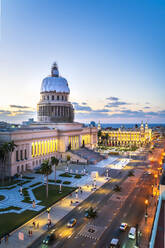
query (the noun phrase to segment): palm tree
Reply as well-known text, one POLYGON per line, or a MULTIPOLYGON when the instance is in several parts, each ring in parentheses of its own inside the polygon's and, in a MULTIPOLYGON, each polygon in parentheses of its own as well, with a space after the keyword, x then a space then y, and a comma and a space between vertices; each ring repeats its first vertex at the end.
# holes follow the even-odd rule
POLYGON ((97 214, 96 209, 95 211, 93 207, 90 207, 86 212, 86 216, 89 218, 93 218, 93 219, 97 217, 97 214))
POLYGON ((116 184, 113 189, 115 192, 120 192, 121 191, 121 187, 120 186, 116 184))
POLYGON ((13 142, 15 141, 9 141, 11 142, 6 142, 1 145, 0 149, 0 153, 1 169, 2 181, 4 184, 4 180, 6 175, 6 168, 8 172, 9 173, 7 173, 9 177, 9 182, 11 179, 11 155, 14 150, 16 146, 17 145, 13 142), (5 167, 6 162, 7 164, 5 167), (7 156, 8 155, 10 156, 7 156))
POLYGON ((108 133, 106 133, 105 137, 106 143, 106 145, 108 145, 109 137, 108 133))
POLYGON ((5 170, 4 172, 5 168, 4 169, 5 166, 5 158, 6 154, 5 156, 6 152, 3 144, 0 148, 0 176, 2 180, 2 186, 4 184, 5 170))
POLYGON ((46 186, 46 196, 48 199, 48 177, 52 172, 52 166, 50 162, 49 164, 49 159, 46 160, 45 159, 41 165, 41 174, 45 175, 47 179, 46 186))
POLYGON ((54 181, 55 179, 55 185, 56 183, 56 165, 57 167, 59 163, 59 159, 57 159, 57 158, 53 156, 52 158, 51 156, 51 165, 53 166, 54 165, 55 172, 55 176, 54 181))
POLYGON ((10 160, 11 162, 11 157, 12 153, 15 149, 17 146, 14 142, 13 140, 9 142, 8 142, 7 146, 7 150, 9 154, 9 164, 8 168, 9 182, 11 182, 11 164, 10 160))

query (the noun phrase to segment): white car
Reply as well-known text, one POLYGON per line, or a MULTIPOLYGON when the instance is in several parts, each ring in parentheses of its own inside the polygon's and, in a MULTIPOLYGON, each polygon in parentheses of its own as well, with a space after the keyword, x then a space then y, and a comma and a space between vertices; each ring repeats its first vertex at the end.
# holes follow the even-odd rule
POLYGON ((119 239, 115 238, 114 237, 111 241, 111 242, 109 247, 112 248, 119 248, 120 246, 119 239))
POLYGON ((121 223, 120 228, 120 230, 125 231, 127 229, 128 225, 127 223, 121 223))
POLYGON ((128 234, 128 238, 131 239, 135 240, 136 236, 136 228, 135 227, 131 227, 129 233, 128 234))

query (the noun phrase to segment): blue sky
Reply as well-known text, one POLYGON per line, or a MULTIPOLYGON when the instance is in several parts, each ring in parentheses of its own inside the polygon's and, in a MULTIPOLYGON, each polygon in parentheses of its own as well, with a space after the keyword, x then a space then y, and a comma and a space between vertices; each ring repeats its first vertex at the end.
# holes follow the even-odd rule
POLYGON ((43 78, 50 74, 50 68, 53 62, 57 61, 61 75, 67 79, 71 90, 70 101, 74 103, 77 121, 86 122, 93 120, 108 123, 133 123, 143 121, 165 123, 165 72, 164 68, 165 62, 165 0, 155 0, 82 0, 14 0, 2 0, 1 8, 0 67, 0 120, 12 122, 19 122, 32 117, 36 118, 36 106, 39 99, 39 92, 41 84, 43 78))

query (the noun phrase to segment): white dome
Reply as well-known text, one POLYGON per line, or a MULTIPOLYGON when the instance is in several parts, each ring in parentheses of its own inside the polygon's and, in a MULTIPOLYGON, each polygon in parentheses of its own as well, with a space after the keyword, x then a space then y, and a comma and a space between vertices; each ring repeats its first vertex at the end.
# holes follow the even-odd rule
POLYGON ((45 77, 47 78, 43 79, 40 92, 43 93, 43 92, 47 92, 56 91, 58 93, 68 93, 68 94, 70 93, 70 89, 69 89, 67 80, 65 78, 59 77, 45 77))

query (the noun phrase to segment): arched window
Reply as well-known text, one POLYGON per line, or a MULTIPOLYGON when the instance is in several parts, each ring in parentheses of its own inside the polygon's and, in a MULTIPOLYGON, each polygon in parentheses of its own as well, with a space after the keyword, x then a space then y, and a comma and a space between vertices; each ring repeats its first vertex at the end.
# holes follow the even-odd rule
POLYGON ((54 100, 54 95, 52 95, 52 100, 54 100))
POLYGON ((62 95, 62 100, 63 102, 64 98, 62 95))
POLYGON ((57 100, 59 100, 59 95, 57 95, 57 100))

